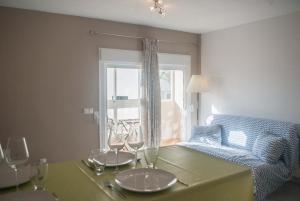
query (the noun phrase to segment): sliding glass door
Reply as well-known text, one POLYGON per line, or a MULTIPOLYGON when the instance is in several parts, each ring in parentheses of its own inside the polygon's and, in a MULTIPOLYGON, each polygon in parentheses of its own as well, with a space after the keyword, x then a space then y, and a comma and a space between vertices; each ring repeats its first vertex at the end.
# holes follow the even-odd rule
MULTIPOLYGON (((141 87, 141 63, 135 62, 128 63, 120 61, 111 61, 106 63, 104 61, 100 67, 100 130, 100 142, 102 147, 106 146, 108 137, 106 132, 108 127, 114 125, 118 125, 118 129, 123 129, 123 133, 128 134, 131 127, 140 125, 141 119, 140 109, 141 87)), ((186 84, 188 77, 188 72, 187 67, 183 65, 167 64, 160 64, 161 107, 161 145, 174 144, 185 138, 185 136, 188 130, 190 120, 185 109, 188 101, 187 96, 185 92, 186 84)))
POLYGON ((179 142, 183 135, 185 131, 184 112, 184 90, 183 92, 184 86, 184 70, 175 70, 170 66, 162 66, 160 72, 161 97, 161 127, 162 135, 161 144, 164 145, 173 144, 179 142))
POLYGON ((140 97, 140 71, 137 65, 108 65, 106 69, 106 82, 107 90, 106 88, 107 96, 106 94, 107 100, 106 114, 107 122, 107 126, 119 125, 119 129, 123 129, 123 133, 127 134, 132 126, 140 124, 140 107, 139 103, 140 97))

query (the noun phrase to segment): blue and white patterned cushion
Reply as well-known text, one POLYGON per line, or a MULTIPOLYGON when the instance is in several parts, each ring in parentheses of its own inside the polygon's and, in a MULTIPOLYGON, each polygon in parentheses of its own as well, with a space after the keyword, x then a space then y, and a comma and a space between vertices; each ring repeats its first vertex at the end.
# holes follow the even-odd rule
POLYGON ((192 142, 204 143, 212 145, 221 145, 221 126, 217 125, 213 125, 209 126, 198 126, 194 127, 192 131, 192 135, 189 141, 192 142))
POLYGON ((254 143, 252 151, 253 154, 258 157, 262 160, 268 163, 274 164, 278 162, 282 155, 284 151, 285 143, 284 139, 281 137, 276 136, 272 135, 273 134, 269 132, 265 132, 265 133, 257 137, 257 138, 254 143))

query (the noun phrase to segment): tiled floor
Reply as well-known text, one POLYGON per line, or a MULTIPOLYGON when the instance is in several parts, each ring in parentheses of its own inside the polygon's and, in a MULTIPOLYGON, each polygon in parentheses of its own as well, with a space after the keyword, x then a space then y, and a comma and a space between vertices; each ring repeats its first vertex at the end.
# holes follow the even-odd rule
POLYGON ((300 201, 300 183, 292 181, 288 182, 280 188, 275 192, 270 195, 266 200, 267 201, 300 201))

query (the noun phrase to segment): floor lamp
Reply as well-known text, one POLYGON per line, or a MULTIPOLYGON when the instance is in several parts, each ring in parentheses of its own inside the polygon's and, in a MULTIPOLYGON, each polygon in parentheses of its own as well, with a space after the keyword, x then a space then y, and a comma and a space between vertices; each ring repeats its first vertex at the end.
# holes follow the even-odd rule
POLYGON ((189 81, 187 88, 187 92, 192 93, 196 93, 197 95, 197 125, 199 122, 199 115, 200 103, 200 99, 199 94, 208 91, 208 82, 206 78, 204 76, 200 75, 192 75, 191 79, 189 81))

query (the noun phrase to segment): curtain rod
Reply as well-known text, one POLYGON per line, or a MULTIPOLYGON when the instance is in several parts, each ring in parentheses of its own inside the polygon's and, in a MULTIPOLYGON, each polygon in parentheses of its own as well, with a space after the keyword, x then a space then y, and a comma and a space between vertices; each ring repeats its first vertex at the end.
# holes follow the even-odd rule
MULTIPOLYGON (((146 38, 145 37, 139 36, 124 35, 120 34, 108 33, 104 32, 100 33, 92 30, 89 30, 89 34, 93 36, 100 36, 98 35, 108 36, 119 37, 131 39, 137 39, 141 40, 146 38)), ((166 43, 179 44, 186 44, 193 45, 197 46, 198 44, 197 43, 189 42, 178 42, 166 40, 159 40, 158 38, 158 42, 166 43)))

